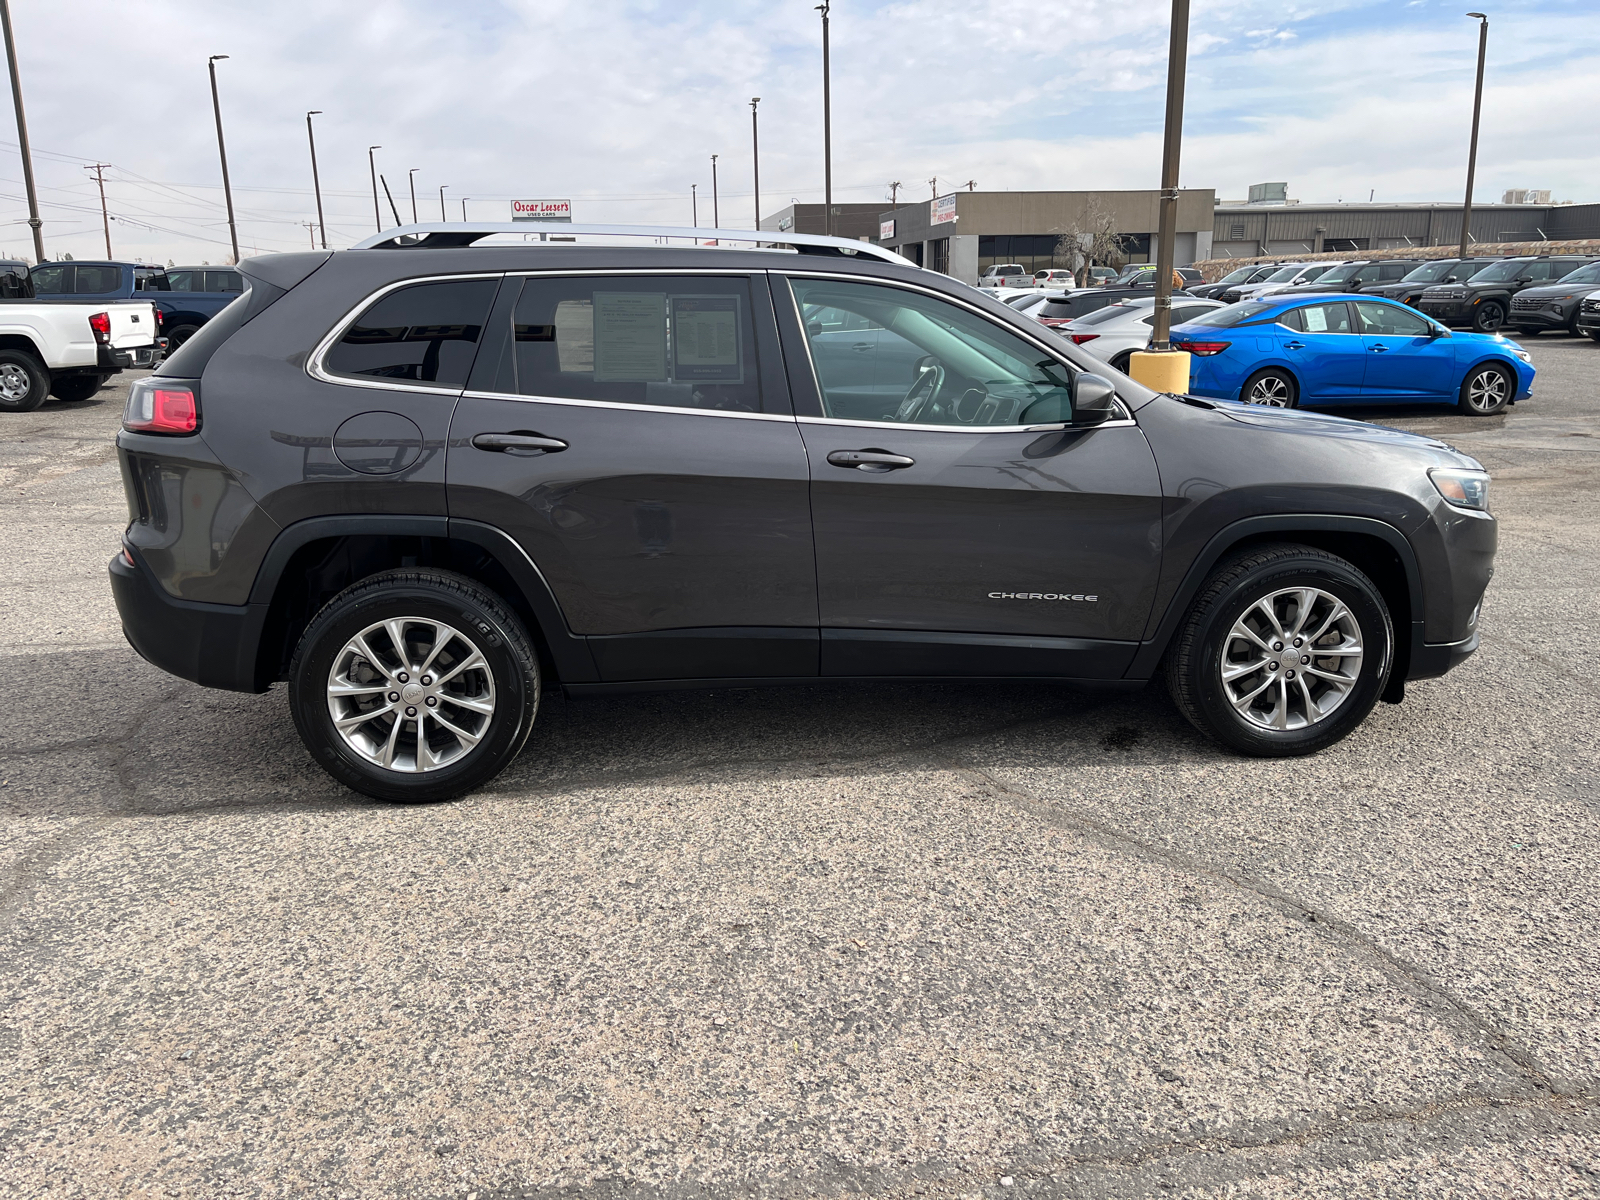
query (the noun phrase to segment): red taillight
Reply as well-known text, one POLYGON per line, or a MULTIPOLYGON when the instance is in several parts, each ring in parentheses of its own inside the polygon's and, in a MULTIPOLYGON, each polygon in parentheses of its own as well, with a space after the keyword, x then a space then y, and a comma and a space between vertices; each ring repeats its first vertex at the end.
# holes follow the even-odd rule
POLYGON ((188 434, 196 431, 199 424, 199 413, 195 393, 191 387, 152 379, 136 381, 130 389, 123 421, 124 429, 135 432, 170 434, 188 434))
POLYGON ((161 327, 164 321, 164 316, 162 312, 159 308, 155 308, 154 311, 156 325, 158 329, 161 327))
POLYGON ((1068 335, 1075 344, 1081 345, 1093 340, 1097 339, 1100 335, 1092 333, 1072 333, 1068 335))
POLYGON ((88 320, 97 342, 101 344, 109 344, 111 325, 108 313, 97 313, 91 315, 88 320))
POLYGON ((1220 353, 1228 348, 1232 344, 1228 342, 1186 342, 1178 345, 1174 348, 1186 350, 1193 354, 1200 356, 1211 356, 1220 353))

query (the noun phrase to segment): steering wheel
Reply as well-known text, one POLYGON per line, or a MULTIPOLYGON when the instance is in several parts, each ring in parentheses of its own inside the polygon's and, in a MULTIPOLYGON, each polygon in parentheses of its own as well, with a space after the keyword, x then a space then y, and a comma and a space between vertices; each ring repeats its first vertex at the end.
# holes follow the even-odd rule
POLYGON ((945 378, 945 369, 930 355, 919 361, 917 377, 896 410, 894 421, 901 423, 916 423, 942 390, 945 378))

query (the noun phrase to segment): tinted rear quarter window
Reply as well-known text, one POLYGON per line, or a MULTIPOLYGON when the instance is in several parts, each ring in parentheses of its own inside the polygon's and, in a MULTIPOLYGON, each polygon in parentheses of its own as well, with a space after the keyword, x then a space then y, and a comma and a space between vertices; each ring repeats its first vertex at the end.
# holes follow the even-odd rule
POLYGON ((420 283, 395 290, 367 307, 326 355, 323 366, 329 374, 358 378, 387 380, 459 388, 465 385, 499 281, 495 278, 420 283))
POLYGON ((167 274, 169 289, 173 291, 189 292, 199 290, 196 286, 197 277, 201 273, 192 271, 174 271, 167 274))
POLYGON ((205 276, 205 291, 215 293, 238 293, 244 290, 242 277, 235 271, 206 271, 205 276))
POLYGON ((105 294, 116 291, 122 283, 122 268, 107 266, 78 265, 75 270, 75 277, 72 290, 74 294, 85 295, 105 294))
POLYGON ((72 276, 73 268, 69 265, 41 265, 30 272, 36 295, 53 295, 70 293, 72 286, 72 276))
MULTIPOLYGON (((521 287, 505 328, 492 331, 498 354, 477 371, 474 387, 498 393, 657 406, 752 412, 762 411, 749 283, 744 278, 689 276, 511 278, 507 287, 521 287)), ((827 310, 846 334, 875 328, 866 320, 843 321, 844 313, 827 310)))

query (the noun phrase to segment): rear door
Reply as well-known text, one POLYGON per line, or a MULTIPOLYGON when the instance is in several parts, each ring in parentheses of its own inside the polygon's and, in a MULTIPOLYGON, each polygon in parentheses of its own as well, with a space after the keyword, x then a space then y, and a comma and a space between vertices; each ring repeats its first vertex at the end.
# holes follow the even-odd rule
POLYGON ((1454 338, 1431 335, 1433 325, 1424 318, 1397 305, 1375 301, 1355 301, 1365 353, 1363 395, 1374 398, 1435 400, 1454 396, 1457 387, 1454 338))
POLYGON ((1364 379, 1366 347, 1355 330, 1349 304, 1345 300, 1306 305, 1290 310, 1280 318, 1277 343, 1300 384, 1300 403, 1305 404, 1352 401, 1360 398, 1364 379))
POLYGON ((508 277, 490 319, 487 341, 451 423, 447 473, 450 518, 485 523, 513 536, 547 581, 572 633, 586 637, 602 681, 812 676, 817 672, 817 614, 806 457, 788 401, 765 276, 686 271, 669 273, 580 273, 508 277))
POLYGON ((791 308, 774 286, 810 470, 824 676, 1051 676, 1116 679, 1124 672, 1149 615, 1160 557, 1161 490, 1153 455, 1138 426, 1127 416, 1095 428, 1064 428, 1064 407, 1078 370, 1037 341, 928 289, 793 272, 791 308), (809 315, 825 307, 857 312, 916 349, 919 364, 893 410, 870 422, 849 418, 835 404, 836 387, 810 372, 809 315))

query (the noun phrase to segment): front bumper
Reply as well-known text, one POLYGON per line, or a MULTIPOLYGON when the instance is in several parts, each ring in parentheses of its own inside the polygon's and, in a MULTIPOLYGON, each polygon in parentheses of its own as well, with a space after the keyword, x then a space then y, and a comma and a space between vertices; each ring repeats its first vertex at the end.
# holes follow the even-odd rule
POLYGON ((1590 334, 1600 334, 1600 308, 1592 309, 1580 309, 1577 321, 1577 327, 1580 332, 1590 334))
POLYGON ((1431 299, 1424 295, 1414 306, 1419 311, 1444 325, 1471 324, 1474 302, 1470 300, 1445 300, 1431 299))
POLYGON ((1507 317, 1507 323, 1518 328, 1535 330, 1562 329, 1569 328, 1577 301, 1554 308, 1547 307, 1543 305, 1536 309, 1520 309, 1513 299, 1511 310, 1507 317))
POLYGON ((1472 655, 1479 647, 1481 635, 1475 630, 1469 637, 1458 642, 1437 644, 1417 643, 1413 645, 1406 677, 1407 681, 1441 677, 1472 655))
POLYGON ((179 600, 166 593, 144 565, 127 548, 112 559, 109 566, 111 588, 128 643, 147 661, 172 675, 209 687, 245 692, 264 692, 271 682, 257 683, 256 658, 267 610, 266 604, 224 605, 179 600))

